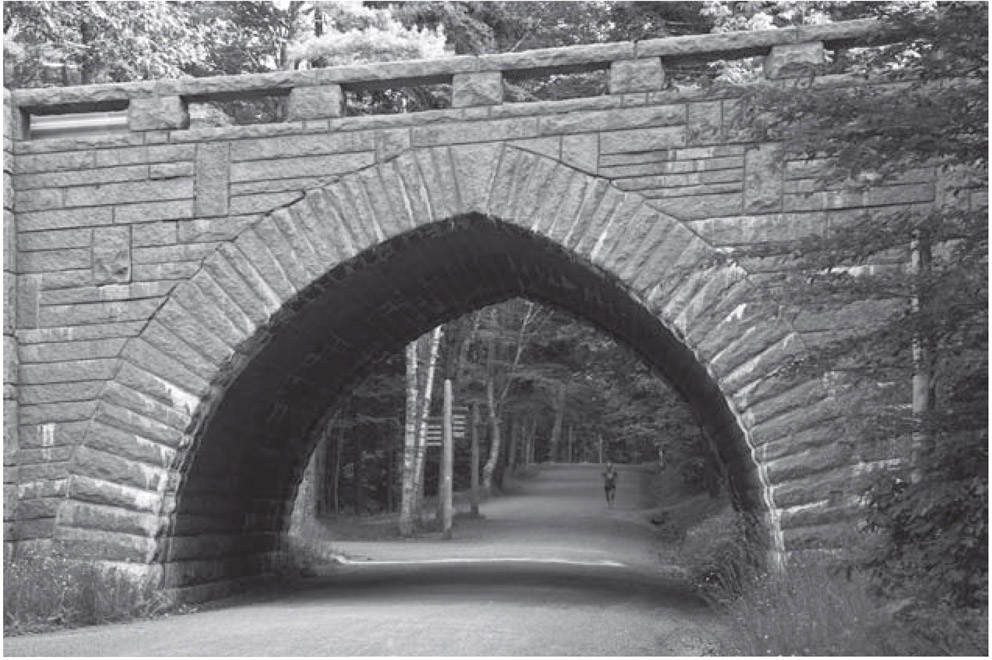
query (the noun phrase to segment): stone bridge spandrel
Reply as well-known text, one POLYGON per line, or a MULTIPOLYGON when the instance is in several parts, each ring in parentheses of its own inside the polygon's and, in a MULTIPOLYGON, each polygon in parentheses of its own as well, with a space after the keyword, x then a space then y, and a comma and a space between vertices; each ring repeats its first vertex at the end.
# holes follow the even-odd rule
MULTIPOLYGON (((785 313, 771 284, 787 266, 775 260, 742 264, 724 258, 732 248, 824 231, 833 218, 867 209, 934 202, 933 177, 868 190, 804 192, 814 174, 805 164, 781 162, 773 145, 753 143, 735 124, 735 93, 669 89, 665 63, 686 58, 766 55, 766 75, 779 85, 821 63, 824 49, 842 47, 876 30, 871 22, 669 40, 235 77, 13 92, 5 95, 5 542, 51 542, 78 556, 143 566, 164 585, 203 595, 226 580, 262 572, 280 545, 301 473, 312 448, 312 430, 338 394, 380 357, 444 320, 520 295, 567 309, 636 349, 688 400, 721 452, 738 502, 761 518, 775 554, 828 544, 856 522, 858 486, 873 463, 898 458, 898 447, 884 451, 838 442, 836 423, 845 413, 845 398, 825 383, 789 380, 775 371, 824 333, 864 319, 785 313), (343 90, 450 81, 452 108, 400 115, 344 116, 343 90), (503 103, 503 75, 608 69, 609 95, 552 102, 503 103), (289 119, 281 124, 189 129, 189 103, 264 93, 285 96, 289 119), (81 138, 30 139, 32 116, 128 109, 128 133, 81 138)), ((864 79, 831 74, 813 84, 857 86, 864 79)))

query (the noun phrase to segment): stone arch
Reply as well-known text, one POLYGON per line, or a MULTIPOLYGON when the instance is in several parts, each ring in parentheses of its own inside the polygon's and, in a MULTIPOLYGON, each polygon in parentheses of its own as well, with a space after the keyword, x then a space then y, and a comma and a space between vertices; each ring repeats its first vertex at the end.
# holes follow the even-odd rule
MULTIPOLYGON (((738 493, 763 515, 775 551, 784 550, 781 495, 809 455, 798 456, 788 446, 825 447, 821 421, 830 417, 827 394, 818 382, 798 383, 772 377, 777 365, 803 347, 798 335, 741 267, 720 261, 710 245, 647 199, 547 157, 507 145, 495 144, 413 149, 385 162, 344 176, 267 215, 209 256, 195 276, 177 286, 136 338, 125 346, 116 375, 106 384, 84 442, 73 455, 66 501, 57 514, 56 539, 86 556, 165 567, 165 585, 191 585, 256 572, 274 548, 287 515, 285 491, 245 490, 244 483, 283 482, 297 478, 308 450, 303 437, 274 439, 280 429, 304 429, 287 401, 323 405, 363 367, 361 360, 333 360, 360 349, 367 355, 401 344, 432 324, 513 295, 525 295, 572 308, 649 355, 687 398, 713 402, 714 410, 703 419, 710 433, 724 438, 724 458, 738 478, 738 493), (460 287, 436 268, 422 271, 438 288, 405 312, 416 319, 396 327, 372 327, 370 320, 389 318, 389 307, 402 305, 404 245, 410 242, 466 254, 479 286, 460 287), (348 286, 374 286, 361 278, 377 271, 379 297, 369 303, 338 294, 348 286), (246 449, 238 441, 250 432, 241 416, 272 431, 246 449), (349 320, 331 340, 315 337, 334 318, 349 320), (292 355, 299 368, 288 376, 277 362, 280 355, 292 355), (223 408, 237 387, 240 412, 223 408), (200 445, 206 432, 219 439, 214 450, 200 445), (274 395, 266 374, 283 378, 274 395), (797 441, 795 416, 808 418, 797 441), (502 278, 495 288, 487 286, 486 273, 502 278), (307 354, 304 347, 323 345, 321 354, 307 354), (618 316, 637 320, 619 325, 618 316)), ((811 460, 836 461, 828 446, 811 460)), ((425 263, 444 259, 444 253, 426 253, 425 263)))

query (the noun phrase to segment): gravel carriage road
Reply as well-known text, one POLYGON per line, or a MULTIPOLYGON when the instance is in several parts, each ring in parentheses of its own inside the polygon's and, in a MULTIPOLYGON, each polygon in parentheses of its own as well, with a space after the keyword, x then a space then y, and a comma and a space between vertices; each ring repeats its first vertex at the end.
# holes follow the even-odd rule
POLYGON ((621 466, 615 509, 607 510, 598 465, 549 465, 518 483, 512 493, 482 504, 483 520, 457 520, 453 540, 334 543, 349 559, 328 575, 310 578, 266 594, 236 597, 202 612, 144 621, 4 639, 4 652, 7 656, 451 656, 698 655, 715 653, 716 618, 673 577, 678 572, 661 562, 654 530, 643 515, 650 475, 644 468, 621 466))

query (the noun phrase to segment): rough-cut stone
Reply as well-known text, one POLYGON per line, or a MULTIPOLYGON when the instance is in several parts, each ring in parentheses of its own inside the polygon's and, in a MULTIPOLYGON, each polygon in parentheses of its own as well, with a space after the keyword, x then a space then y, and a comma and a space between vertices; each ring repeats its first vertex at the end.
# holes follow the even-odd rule
POLYGON ((609 81, 609 88, 610 94, 625 94, 635 92, 650 92, 665 88, 665 75, 660 57, 651 57, 646 59, 614 61, 611 65, 609 81))
POLYGON ((101 227, 94 230, 92 262, 94 284, 100 285, 129 282, 131 278, 131 232, 129 227, 123 226, 115 227, 101 227))
POLYGON ((761 213, 782 211, 783 186, 781 158, 776 147, 772 145, 761 145, 746 151, 745 159, 744 202, 743 209, 745 213, 761 213))
POLYGON ((290 93, 288 103, 288 115, 290 120, 304 120, 340 117, 344 115, 345 108, 344 95, 339 84, 313 87, 296 87, 290 93))
POLYGON ((189 127, 190 117, 185 100, 178 96, 164 96, 143 99, 137 98, 130 101, 128 108, 128 115, 127 119, 128 127, 131 131, 144 131, 166 129, 184 129, 189 127))
POLYGON ((195 212, 197 216, 203 217, 227 215, 228 207, 230 172, 230 145, 223 144, 202 144, 197 146, 195 176, 195 212))
MULTIPOLYGON (((607 329, 648 357, 703 414, 704 430, 719 443, 738 495, 767 517, 773 539, 804 547, 829 526, 853 519, 844 507, 865 464, 895 458, 892 446, 836 444, 832 427, 854 399, 824 404, 833 389, 776 375, 778 369, 862 313, 783 315, 774 290, 791 263, 784 259, 743 260, 744 270, 712 265, 730 248, 821 233, 866 212, 948 201, 927 167, 868 190, 814 187, 822 162, 783 164, 771 148, 757 144, 732 125, 741 108, 736 91, 665 89, 661 58, 706 55, 764 56, 773 47, 809 40, 843 43, 862 29, 830 27, 691 37, 443 60, 75 89, 14 91, 31 112, 105 107, 135 99, 131 124, 144 134, 5 142, 5 431, 19 434, 5 445, 5 495, 17 513, 4 529, 7 540, 52 536, 77 556, 149 562, 158 571, 165 557, 192 562, 168 573, 173 584, 251 573, 254 560, 274 551, 305 452, 304 436, 363 366, 445 318, 520 294, 555 303, 607 329), (401 82, 454 83, 454 108, 380 116, 328 117, 327 89, 397 88, 401 82), (289 92, 290 122, 183 130, 181 99, 289 92), (611 96, 502 105, 500 71, 554 75, 557 66, 572 71, 612 69, 611 96), (436 239, 455 246, 442 255, 436 239)), ((776 60, 818 50, 778 48, 766 59, 773 76, 776 60)), ((822 81, 837 88, 864 84, 848 76, 822 81)), ((987 204, 987 192, 967 189, 961 199, 987 204)))
POLYGON ((808 42, 796 44, 786 44, 773 47, 763 63, 765 77, 769 79, 791 78, 812 76, 820 72, 826 62, 823 42, 808 42))
POLYGON ((452 107, 458 108, 474 106, 500 105, 503 101, 503 77, 501 71, 486 71, 484 72, 464 73, 454 74, 452 81, 452 107))

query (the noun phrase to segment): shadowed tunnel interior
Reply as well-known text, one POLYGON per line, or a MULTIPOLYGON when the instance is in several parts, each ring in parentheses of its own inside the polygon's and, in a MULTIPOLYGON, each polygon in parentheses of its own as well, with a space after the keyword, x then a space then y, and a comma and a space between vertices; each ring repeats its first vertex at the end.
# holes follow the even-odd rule
POLYGON ((339 395, 381 359, 438 324, 491 304, 518 297, 558 307, 596 326, 633 349, 658 370, 692 406, 700 423, 714 441, 731 477, 731 490, 744 508, 759 507, 756 472, 737 423, 719 390, 692 353, 617 281, 589 262, 582 262, 549 241, 508 224, 475 214, 429 225, 394 238, 337 267, 303 291, 251 340, 196 414, 193 448, 188 452, 171 529, 160 544, 158 559, 165 563, 165 584, 181 586, 258 573, 270 552, 279 549, 297 487, 313 446, 315 428, 339 395))

